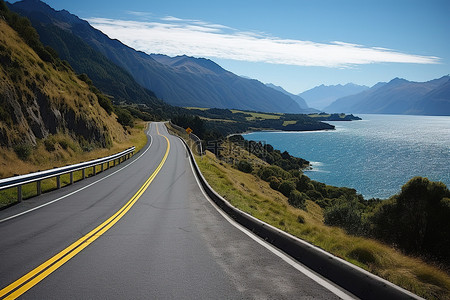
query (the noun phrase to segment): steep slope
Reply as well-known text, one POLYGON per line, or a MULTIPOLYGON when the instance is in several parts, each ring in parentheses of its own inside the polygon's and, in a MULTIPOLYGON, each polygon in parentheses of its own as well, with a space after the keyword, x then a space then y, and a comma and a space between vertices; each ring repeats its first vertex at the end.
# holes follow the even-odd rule
MULTIPOLYGON (((144 103, 152 107, 159 107, 164 105, 163 102, 157 99, 154 93, 140 86, 129 73, 112 62, 102 54, 95 50, 80 38, 65 29, 63 23, 59 23, 53 24, 51 19, 44 14, 38 11, 33 11, 27 14, 22 10, 17 10, 28 17, 39 34, 42 43, 50 46, 57 51, 59 55, 62 59, 67 60, 77 73, 86 73, 96 86, 103 92, 111 97, 116 102, 123 102, 144 103)), ((63 12, 70 21, 70 14, 63 12)))
POLYGON ((449 105, 450 99, 448 89, 448 84, 450 76, 444 76, 444 77, 426 82, 411 82, 404 79, 396 78, 387 83, 379 83, 370 89, 358 94, 338 99, 325 109, 328 111, 335 112, 369 113, 390 114, 417 114, 428 115, 432 114, 445 115, 450 115, 449 105))
POLYGON ((450 115, 450 77, 447 82, 441 85, 424 96, 421 100, 417 101, 411 110, 411 113, 415 114, 434 115, 450 115))
POLYGON ((298 95, 295 95, 284 90, 281 86, 277 86, 273 84, 269 83, 265 85, 280 92, 281 92, 286 95, 287 95, 296 102, 305 113, 314 113, 319 112, 319 110, 312 108, 309 107, 304 99, 298 95))
POLYGON ((245 79, 225 70, 210 61, 188 57, 174 58, 159 56, 151 56, 133 49, 116 40, 112 40, 104 34, 90 26, 87 22, 82 20, 66 11, 55 11, 43 2, 32 0, 24 0, 11 5, 12 9, 26 15, 40 13, 40 22, 45 17, 55 24, 79 37, 94 49, 131 74, 136 81, 144 87, 154 91, 157 96, 170 104, 178 106, 187 106, 231 108, 269 112, 278 112, 301 113, 299 105, 288 96, 267 87, 258 81, 245 79))
POLYGON ((2 0, 0 10, 0 147, 15 147, 21 145, 36 146, 40 140, 44 140, 56 135, 62 135, 69 138, 77 144, 79 148, 90 149, 97 147, 110 147, 114 141, 120 141, 125 138, 126 133, 113 114, 109 114, 99 104, 98 96, 90 90, 89 86, 77 77, 68 65, 64 64, 60 60, 48 55, 51 50, 47 48, 43 51, 35 32, 26 19, 19 19, 10 15, 2 0), (22 36, 12 29, 5 20, 15 24, 22 30, 22 36), (41 50, 40 56, 35 52, 34 48, 41 50), (24 40, 33 46, 33 50, 24 40))
POLYGON ((359 93, 370 88, 369 87, 357 85, 352 83, 349 83, 345 85, 332 85, 328 86, 322 85, 315 87, 314 88, 298 94, 305 99, 309 106, 317 108, 322 110, 336 100, 343 97, 359 93))

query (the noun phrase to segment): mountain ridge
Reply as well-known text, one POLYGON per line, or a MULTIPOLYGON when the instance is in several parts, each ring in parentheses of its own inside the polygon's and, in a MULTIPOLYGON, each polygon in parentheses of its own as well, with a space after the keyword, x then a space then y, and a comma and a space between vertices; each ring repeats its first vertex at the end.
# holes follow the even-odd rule
POLYGON ((298 95, 304 98, 309 106, 322 110, 336 100, 342 97, 347 96, 361 92, 369 88, 370 87, 365 86, 357 85, 353 83, 348 83, 344 85, 339 84, 337 85, 326 85, 322 84, 299 94, 298 95))
POLYGON ((400 78, 395 78, 387 83, 378 83, 371 88, 358 94, 345 97, 338 99, 326 108, 330 112, 374 113, 385 114, 406 114, 429 115, 450 115, 450 76, 447 75, 442 77, 425 82, 415 82, 400 78))
POLYGON ((287 95, 292 98, 295 102, 297 102, 301 109, 305 111, 305 113, 315 113, 320 111, 316 109, 309 107, 305 100, 301 96, 297 95, 295 95, 287 91, 283 88, 280 86, 275 85, 271 83, 267 83, 266 86, 281 92, 286 95, 287 95))
MULTIPOLYGON (((159 98, 172 105, 183 106, 210 107, 249 110, 266 112, 303 113, 299 105, 287 95, 267 87, 259 81, 245 79, 223 69, 219 65, 215 68, 208 68, 208 73, 202 73, 209 61, 197 60, 191 57, 183 57, 185 63, 178 65, 170 59, 174 59, 180 63, 180 58, 165 57, 165 64, 156 60, 150 55, 133 49, 117 40, 111 39, 85 21, 67 12, 57 11, 37 0, 23 0, 10 5, 13 10, 21 10, 28 15, 38 11, 46 15, 54 23, 82 39, 94 49, 101 53, 114 63, 128 72, 142 86, 154 92, 159 98)), ((161 61, 162 57, 155 57, 161 61)))

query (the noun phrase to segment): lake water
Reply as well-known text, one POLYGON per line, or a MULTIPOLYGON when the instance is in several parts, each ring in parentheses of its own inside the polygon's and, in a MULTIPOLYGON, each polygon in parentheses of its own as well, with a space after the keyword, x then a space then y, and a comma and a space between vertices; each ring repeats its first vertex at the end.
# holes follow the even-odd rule
POLYGON ((358 115, 364 120, 347 122, 327 122, 336 126, 336 130, 330 131, 302 132, 257 132, 244 135, 247 140, 264 141, 282 151, 287 150, 290 154, 311 161, 313 169, 305 172, 309 178, 332 185, 353 187, 367 199, 374 197, 381 198, 387 198, 399 192, 404 184, 414 176, 422 176, 434 181, 442 181, 450 188, 450 117, 424 116, 374 115, 358 115))

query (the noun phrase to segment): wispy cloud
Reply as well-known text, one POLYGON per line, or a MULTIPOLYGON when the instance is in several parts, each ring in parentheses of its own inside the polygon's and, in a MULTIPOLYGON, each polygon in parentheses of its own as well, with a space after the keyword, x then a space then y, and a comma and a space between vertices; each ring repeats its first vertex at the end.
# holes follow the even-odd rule
POLYGON ((151 17, 152 15, 152 14, 148 12, 134 11, 126 11, 127 14, 139 17, 151 17))
POLYGON ((109 35, 138 50, 148 53, 160 53, 172 56, 185 54, 190 56, 218 58, 254 62, 302 66, 319 66, 335 68, 352 67, 363 64, 386 63, 400 63, 433 64, 440 63, 440 58, 433 56, 424 56, 405 53, 380 47, 373 47, 336 41, 325 43, 280 38, 261 33, 240 31, 220 24, 211 24, 203 21, 180 19, 172 16, 168 16, 153 22, 146 22, 95 18, 87 19, 91 25, 109 35))

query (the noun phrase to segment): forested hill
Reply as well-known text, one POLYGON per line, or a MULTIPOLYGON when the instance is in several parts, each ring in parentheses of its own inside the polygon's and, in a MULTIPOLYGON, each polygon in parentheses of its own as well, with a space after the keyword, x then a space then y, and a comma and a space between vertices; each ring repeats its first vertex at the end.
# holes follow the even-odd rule
MULTIPOLYGON (((51 23, 79 37, 94 49, 125 70, 142 86, 154 92, 161 99, 170 104, 178 106, 229 108, 269 112, 278 112, 299 113, 303 112, 299 105, 287 95, 268 87, 256 80, 246 79, 227 71, 216 65, 205 73, 205 60, 200 60, 190 57, 183 57, 185 67, 174 66, 170 61, 175 59, 178 63, 180 58, 173 58, 165 57, 163 63, 160 56, 157 60, 148 55, 135 50, 123 44, 117 40, 111 40, 106 35, 90 26, 88 22, 82 20, 66 11, 56 11, 41 1, 31 0, 25 0, 11 4, 11 9, 44 23, 51 23)), ((78 50, 71 48, 70 52, 78 50)))

